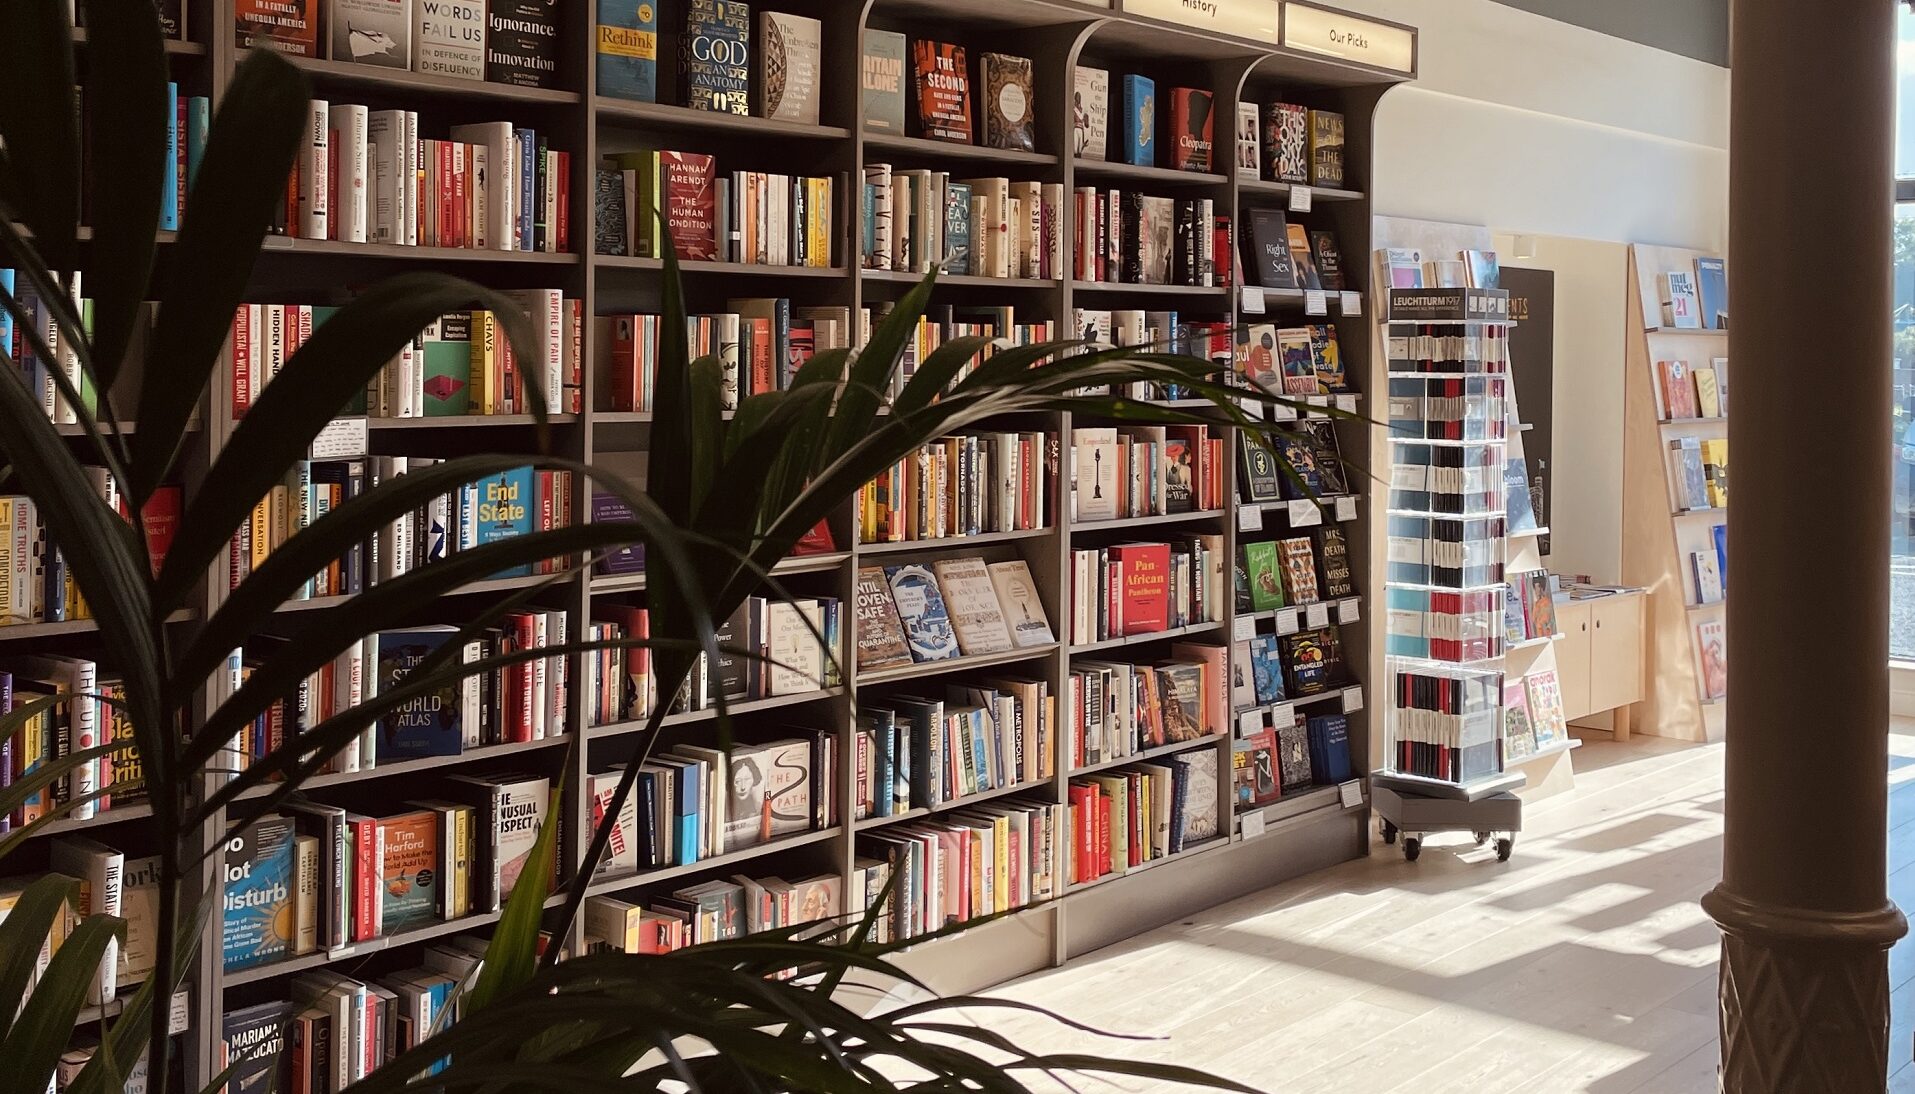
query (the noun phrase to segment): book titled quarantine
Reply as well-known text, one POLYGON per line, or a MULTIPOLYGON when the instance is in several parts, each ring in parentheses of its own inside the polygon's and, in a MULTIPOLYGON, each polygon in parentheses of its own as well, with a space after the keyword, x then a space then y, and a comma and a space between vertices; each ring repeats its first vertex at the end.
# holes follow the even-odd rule
POLYGON ((885 571, 913 660, 917 662, 927 662, 960 657, 961 651, 940 588, 931 570, 921 564, 886 566, 885 571))
POLYGON ((760 14, 759 48, 756 53, 758 93, 761 117, 812 124, 819 121, 821 76, 822 25, 817 19, 781 12, 765 11, 760 14))
MULTIPOLYGON (((461 755, 465 729, 461 721, 461 688, 457 682, 449 682, 431 693, 407 698, 400 707, 380 717, 378 755, 383 759, 399 760, 461 755)), ((379 632, 377 636, 377 691, 383 695, 406 685, 407 679, 424 661, 457 636, 457 629, 449 626, 426 626, 379 632)))
POLYGON ((486 80, 493 82, 527 87, 550 88, 557 84, 559 42, 559 0, 487 0, 486 47, 486 80))
POLYGON ((748 5, 734 0, 688 0, 685 10, 679 67, 684 105, 693 109, 742 115, 750 114, 751 15, 748 5))
POLYGON ((1179 87, 1171 90, 1170 109, 1171 168, 1190 172, 1211 172, 1214 168, 1215 101, 1213 93, 1205 90, 1179 87))
POLYGON ((404 70, 411 64, 412 0, 327 0, 330 59, 404 70))
POLYGON ((485 79, 486 57, 485 50, 486 16, 482 0, 416 0, 415 14, 417 22, 412 70, 422 74, 476 80, 485 79))
POLYGON ((857 664, 861 672, 912 663, 912 657, 884 570, 879 566, 859 568, 855 593, 854 611, 857 664))
POLYGON ((657 97, 658 23, 656 5, 632 0, 598 0, 595 44, 597 89, 598 95, 628 101, 655 102, 657 97))
POLYGON ((293 823, 282 816, 268 816, 230 835, 223 849, 222 924, 223 966, 228 972, 270 963, 286 956, 292 944, 295 924, 293 873, 293 823))

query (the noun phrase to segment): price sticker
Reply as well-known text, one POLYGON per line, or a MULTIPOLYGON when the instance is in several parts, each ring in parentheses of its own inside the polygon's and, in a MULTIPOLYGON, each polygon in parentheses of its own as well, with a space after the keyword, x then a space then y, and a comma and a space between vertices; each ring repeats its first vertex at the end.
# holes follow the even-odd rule
POLYGON ((1335 396, 1335 404, 1338 410, 1347 413, 1356 413, 1357 400, 1355 394, 1340 394, 1335 396))
POLYGON ((1305 606, 1306 625, 1313 629, 1323 628, 1329 626, 1329 608, 1327 604, 1319 603, 1305 606))
POLYGON ((1241 410, 1247 415, 1255 419, 1261 420, 1265 404, 1254 398, 1248 397, 1239 397, 1238 401, 1241 410))
POLYGON ((1277 634, 1284 635, 1297 633, 1300 628, 1299 623, 1301 613, 1299 609, 1280 609, 1273 615, 1277 634))
POLYGON ((1290 212, 1306 213, 1312 211, 1313 197, 1311 188, 1307 185, 1292 184, 1289 189, 1288 206, 1290 212))
POLYGON ((1240 309, 1244 314, 1255 315, 1266 314, 1266 304, 1263 289, 1257 286, 1246 286, 1241 287, 1240 300, 1240 309))
POLYGON ((1304 299, 1305 314, 1309 316, 1327 316, 1328 312, 1326 291, 1319 289, 1305 290, 1304 299))
POLYGON ((1361 604, 1360 599, 1352 597, 1338 602, 1338 615, 1340 624, 1351 624, 1361 621, 1361 604))
POLYGON ((1357 515, 1356 499, 1352 496, 1342 496, 1335 499, 1335 516, 1338 521, 1348 521, 1355 520, 1357 515))
POLYGON ((1295 421, 1298 417, 1298 412, 1295 405, 1287 404, 1273 404, 1271 408, 1273 421, 1295 421))
POLYGON ((1343 315, 1353 317, 1363 315, 1362 293, 1355 291, 1341 291, 1340 296, 1340 309, 1343 315))
POLYGON ((182 990, 175 993, 170 997, 168 1022, 170 1035, 178 1035, 186 1032, 189 1024, 189 994, 187 990, 182 990))
POLYGON ((1264 836, 1266 829, 1265 815, 1259 811, 1243 814, 1240 818, 1240 829, 1241 837, 1246 840, 1264 836))
POLYGON ((310 451, 310 458, 316 460, 333 460, 366 456, 369 446, 369 425, 366 416, 336 418, 328 423, 313 440, 310 451))
POLYGON ((1255 635, 1256 617, 1249 615, 1243 615, 1235 618, 1233 622, 1233 640, 1242 642, 1252 640, 1255 635))
POLYGON ((1360 779, 1353 779, 1339 785, 1340 802, 1343 807, 1349 808, 1361 805, 1364 799, 1362 783, 1360 779))
POLYGON ((1263 727, 1264 711, 1257 709, 1240 712, 1237 721, 1237 726, 1240 734, 1246 736, 1253 735, 1263 727))
POLYGON ((1263 526, 1261 509, 1253 506, 1246 506, 1238 510, 1238 518, 1239 530, 1243 532, 1256 532, 1261 530, 1263 526))
POLYGON ((1360 686, 1353 686, 1345 689, 1342 695, 1342 711, 1347 714, 1363 709, 1364 701, 1362 690, 1360 686))
POLYGON ((1313 499, 1295 499, 1287 503, 1289 523, 1293 528, 1320 525, 1322 521, 1322 510, 1313 499))
POLYGON ((1285 702, 1271 707, 1269 711, 1271 725, 1281 727, 1288 727, 1294 724, 1296 720, 1294 704, 1285 702))

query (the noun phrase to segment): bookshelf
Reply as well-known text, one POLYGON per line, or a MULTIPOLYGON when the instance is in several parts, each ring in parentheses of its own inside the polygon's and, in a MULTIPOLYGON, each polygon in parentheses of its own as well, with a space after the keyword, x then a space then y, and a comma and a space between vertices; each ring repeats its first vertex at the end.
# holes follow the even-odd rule
POLYGON ((1628 267, 1624 427, 1622 582, 1646 589, 1646 644, 1650 650, 1643 704, 1636 718, 1637 731, 1692 741, 1721 741, 1725 731, 1725 703, 1709 697, 1702 674, 1698 627, 1726 625, 1727 594, 1715 599, 1700 598, 1690 555, 1716 552, 1714 527, 1727 524, 1727 506, 1684 507, 1669 452, 1671 441, 1726 439, 1730 369, 1727 329, 1681 329, 1663 325, 1658 276, 1669 271, 1695 271, 1695 261, 1708 253, 1682 248, 1637 244, 1631 246, 1628 267), (1684 361, 1691 368, 1716 368, 1723 393, 1721 415, 1671 417, 1658 395, 1659 362, 1684 361))
MULTIPOLYGON (((1080 184, 1210 200, 1239 227, 1256 206, 1296 209, 1306 225, 1336 232, 1353 293, 1097 283, 962 276, 942 280, 932 303, 1014 304, 1020 318, 1068 325, 1076 307, 1170 310, 1216 322, 1337 323, 1355 395, 1321 398, 1307 416, 1331 418, 1353 465, 1372 447, 1360 415, 1381 374, 1360 320, 1371 242, 1371 118, 1382 93, 1415 75, 1355 59, 1165 24, 1087 0, 864 0, 779 0, 764 7, 822 19, 822 116, 815 126, 608 99, 594 87, 593 28, 581 17, 561 23, 559 83, 548 90, 448 79, 318 59, 299 60, 320 99, 419 110, 423 128, 501 119, 532 125, 571 155, 571 254, 520 253, 269 238, 246 300, 319 304, 340 287, 415 268, 442 268, 499 288, 558 288, 591 316, 658 309, 661 271, 656 259, 590 255, 595 165, 612 152, 654 147, 715 154, 721 169, 771 170, 833 178, 837 234, 826 268, 686 262, 687 310, 710 311, 743 294, 788 297, 794 305, 857 308, 899 299, 917 275, 860 268, 857 185, 868 162, 1063 185, 1067 197, 1080 184), (1310 213, 1301 186, 1082 160, 1071 155, 1073 68, 1082 64, 1215 93, 1218 163, 1231 163, 1236 103, 1288 101, 1344 113, 1348 189, 1315 189, 1310 213), (1012 152, 862 131, 859 109, 859 45, 865 29, 897 31, 1029 56, 1036 67, 1035 150, 1012 152)), ((1292 703, 1347 713, 1355 757, 1370 751, 1366 698, 1380 564, 1376 497, 1360 475, 1351 494, 1314 503, 1237 504, 1237 435, 1217 422, 1224 444, 1224 506, 1199 512, 1101 522, 1070 520, 1067 479, 1054 475, 1048 527, 927 542, 856 544, 850 503, 828 518, 837 550, 787 560, 774 575, 797 595, 836 596, 847 608, 844 684, 805 694, 729 704, 735 730, 746 739, 798 724, 851 743, 861 692, 1006 666, 1043 678, 1059 696, 1075 656, 1152 661, 1180 640, 1220 642, 1322 622, 1337 629, 1352 681, 1292 703), (1356 595, 1316 607, 1239 614, 1227 595, 1222 617, 1177 631, 858 673, 851 659, 848 610, 860 566, 963 555, 1026 561, 1058 637, 1066 640, 1071 548, 1194 531, 1221 537, 1229 563, 1246 533, 1269 538, 1330 523, 1349 530, 1356 595)), ((1074 770, 1058 761, 1054 776, 894 816, 854 820, 852 748, 838 748, 838 825, 680 867, 593 879, 591 892, 633 898, 732 873, 851 873, 860 835, 1003 795, 1064 804, 1071 776, 1164 756, 1208 752, 1216 757, 1218 835, 1139 869, 1060 889, 1055 899, 905 952, 902 963, 944 991, 970 990, 1050 965, 1264 885, 1365 853, 1367 808, 1361 787, 1313 787, 1239 815, 1234 807, 1231 744, 1243 711, 1217 734, 1074 770)), ((475 750, 448 763, 406 762, 315 780, 327 800, 377 805, 417 796, 425 770, 524 771, 565 779, 561 864, 582 860, 591 823, 585 776, 627 756, 637 723, 588 726, 580 688, 571 689, 566 737, 475 750)), ((421 942, 493 926, 497 915, 474 915, 238 973, 223 972, 216 916, 192 974, 185 1037, 190 1082, 214 1076, 223 1011, 284 996, 291 973, 323 966, 370 977, 415 963, 421 942)), ((373 420, 368 431, 371 452, 435 456, 482 451, 535 451, 530 416, 373 420)), ((614 465, 650 437, 650 413, 610 411, 593 329, 586 327, 584 413, 554 417, 548 435, 555 454, 614 465)), ((219 98, 234 73, 233 0, 192 3, 185 40, 168 48, 183 91, 219 98)), ((643 576, 599 577, 581 568, 536 592, 529 606, 566 613, 575 639, 597 604, 642 602, 643 576)), ((89 623, 0 628, 0 653, 88 649, 89 623)), ((188 490, 232 434, 231 393, 214 384, 187 474, 188 490)), ((535 579, 478 582, 445 599, 429 622, 455 622, 486 598, 530 588, 535 579)), ((143 854, 136 822, 151 812, 135 806, 70 826, 143 854)), ((279 618, 287 629, 327 626, 347 597, 287 603, 279 618)), ((1066 440, 1088 421, 1055 414, 1019 417, 1013 428, 1066 440)), ((708 735, 714 710, 667 718, 665 742, 708 735)), ((208 616, 223 601, 223 573, 177 625, 208 616)), ((1058 229, 1067 242, 1079 230, 1067 199, 1058 229)), ((574 511, 589 513, 584 484, 575 485, 574 511)), ((1409 28, 1358 20, 1373 28, 1411 35, 1409 28)), ((668 1, 660 20, 680 17, 668 1)))

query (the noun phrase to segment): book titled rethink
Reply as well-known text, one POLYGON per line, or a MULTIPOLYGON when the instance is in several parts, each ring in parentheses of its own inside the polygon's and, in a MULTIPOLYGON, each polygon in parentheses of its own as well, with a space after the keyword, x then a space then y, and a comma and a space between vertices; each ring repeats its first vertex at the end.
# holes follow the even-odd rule
POLYGON ((596 36, 597 88, 599 95, 631 101, 655 102, 657 95, 658 24, 656 6, 650 3, 635 3, 630 0, 599 0, 596 36))

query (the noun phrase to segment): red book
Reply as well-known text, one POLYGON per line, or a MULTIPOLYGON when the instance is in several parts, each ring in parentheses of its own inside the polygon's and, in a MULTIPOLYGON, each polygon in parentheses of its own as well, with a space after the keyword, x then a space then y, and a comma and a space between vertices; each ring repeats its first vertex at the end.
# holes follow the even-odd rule
POLYGON ((499 413, 518 413, 520 393, 515 353, 509 339, 502 335, 497 342, 500 362, 499 377, 500 389, 494 393, 499 413))
POLYGON ((639 379, 639 361, 641 350, 638 338, 640 320, 635 316, 616 316, 611 319, 611 383, 610 398, 612 411, 629 412, 638 410, 641 398, 639 379))
POLYGON ((1096 849, 1099 859, 1098 877, 1109 873, 1114 869, 1111 839, 1114 799, 1100 796, 1097 805, 1097 820, 1096 849))
POLYGON ((717 258, 715 232, 715 159, 710 155, 682 152, 664 151, 659 153, 661 174, 666 200, 665 210, 667 226, 680 260, 713 260, 717 258))
POLYGON ((182 221, 187 212, 188 192, 186 165, 186 137, 188 130, 188 96, 177 96, 177 148, 173 163, 176 186, 176 208, 178 214, 182 221))
POLYGON ((1170 552, 1168 544, 1122 544, 1111 548, 1110 554, 1117 571, 1119 626, 1112 628, 1113 635, 1130 635, 1167 630, 1170 563, 1170 552))
POLYGON ((1093 785, 1072 784, 1070 788, 1070 799, 1072 814, 1075 851, 1072 873, 1072 883, 1081 884, 1093 879, 1095 861, 1092 854, 1091 831, 1092 811, 1095 805, 1096 789, 1093 785))
POLYGON ((1171 142, 1172 168, 1183 171, 1208 172, 1212 171, 1214 140, 1214 96, 1211 92, 1189 88, 1174 88, 1171 92, 1171 142))
POLYGON ((566 411, 574 414, 582 413, 582 399, 583 385, 582 372, 584 315, 582 298, 571 298, 565 302, 571 313, 571 336, 569 340, 565 386, 567 393, 566 411))
POLYGON ((180 522, 183 502, 181 486, 176 485, 162 485, 157 488, 141 510, 141 524, 154 574, 157 575, 174 540, 180 522))
POLYGON ((377 936, 380 887, 381 865, 377 860, 378 823, 374 817, 355 816, 351 821, 355 855, 354 896, 354 941, 367 941, 377 936))
POLYGON ((245 304, 236 306, 232 336, 232 356, 231 397, 234 419, 242 417, 250 405, 251 370, 253 365, 250 354, 252 308, 245 304))
POLYGON ((558 165, 559 182, 557 186, 556 199, 558 220, 557 237, 557 252, 568 252, 570 248, 569 231, 570 209, 570 152, 561 151, 556 153, 558 165))
MULTIPOLYGON (((513 666, 512 715, 508 725, 511 735, 508 739, 515 742, 526 742, 533 739, 532 706, 536 668, 534 662, 528 659, 513 666)), ((508 618, 514 632, 514 648, 519 650, 536 649, 536 623, 531 613, 520 613, 508 618)))
POLYGON ((325 185, 327 193, 328 226, 326 239, 339 240, 344 217, 331 212, 342 209, 338 194, 339 171, 338 166, 338 151, 341 145, 340 131, 332 128, 328 135, 325 185))
POLYGON ((836 552, 837 547, 827 521, 822 520, 799 539, 791 552, 794 556, 836 552))
POLYGON ((456 246, 456 222, 453 208, 454 186, 453 141, 437 141, 437 195, 438 223, 434 241, 437 246, 456 246))
POLYGON ((300 173, 296 164, 288 176, 287 189, 281 234, 296 237, 299 233, 298 195, 300 184, 300 173))

